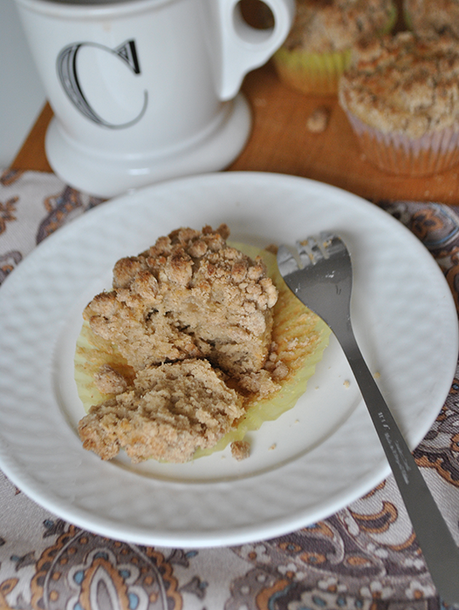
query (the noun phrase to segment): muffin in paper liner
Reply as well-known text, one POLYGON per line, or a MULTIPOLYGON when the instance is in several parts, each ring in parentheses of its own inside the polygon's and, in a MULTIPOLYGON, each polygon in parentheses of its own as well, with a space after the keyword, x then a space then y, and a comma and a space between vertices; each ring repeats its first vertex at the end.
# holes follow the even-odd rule
POLYGON ((346 114, 360 146, 369 161, 384 171, 395 175, 416 176, 426 176, 446 171, 459 163, 459 41, 449 36, 424 38, 409 32, 401 32, 393 36, 386 36, 371 42, 362 42, 355 46, 352 64, 341 78, 338 92, 340 105, 346 114))
POLYGON ((450 127, 436 132, 428 133, 419 138, 412 138, 402 133, 385 133, 367 125, 351 114, 347 113, 348 118, 355 134, 359 145, 369 161, 382 170, 392 174, 417 177, 430 175, 448 170, 459 163, 459 126, 450 127))
MULTIPOLYGON (((392 31, 397 19, 398 12, 395 4, 391 4, 389 17, 384 27, 374 28, 369 17, 363 31, 353 31, 349 24, 354 18, 347 16, 346 10, 354 10, 361 13, 362 8, 357 8, 358 2, 333 2, 322 4, 318 1, 316 8, 310 0, 306 0, 305 5, 310 4, 309 10, 317 13, 324 21, 323 25, 327 26, 327 11, 334 11, 335 15, 329 31, 325 26, 321 38, 318 34, 314 40, 309 40, 307 34, 300 43, 301 33, 301 23, 297 15, 297 21, 285 42, 272 58, 278 77, 288 86, 307 95, 336 95, 340 78, 344 71, 349 67, 351 60, 353 43, 361 36, 381 36, 392 31), (343 8, 345 4, 349 4, 349 8, 343 8)), ((302 10, 299 4, 297 10, 302 10)), ((363 7, 364 14, 367 7, 363 7)))
MULTIPOLYGON (((261 254, 266 266, 268 274, 272 279, 279 292, 278 300, 274 308, 274 321, 272 339, 277 345, 277 357, 288 369, 287 375, 277 382, 278 388, 274 393, 263 396, 249 395, 245 400, 245 413, 214 447, 195 450, 194 459, 221 450, 231 444, 243 440, 247 432, 257 430, 264 422, 277 419, 280 415, 294 406, 301 395, 305 392, 308 381, 312 376, 328 344, 331 331, 321 319, 302 304, 288 288, 279 273, 275 255, 270 252, 244 244, 228 243, 253 258, 261 254)), ((101 367, 108 365, 129 380, 133 381, 136 373, 118 352, 116 346, 93 333, 88 322, 84 321, 77 342, 74 361, 75 367, 75 379, 79 396, 86 413, 93 406, 113 397, 100 391, 95 383, 95 379, 101 367)))

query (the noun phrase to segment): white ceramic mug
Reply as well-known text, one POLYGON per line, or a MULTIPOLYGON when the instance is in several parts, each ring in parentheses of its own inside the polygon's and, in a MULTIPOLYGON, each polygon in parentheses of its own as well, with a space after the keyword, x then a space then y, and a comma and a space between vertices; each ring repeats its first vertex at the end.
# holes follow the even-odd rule
POLYGON ((46 136, 46 152, 51 168, 68 184, 93 195, 108 197, 167 178, 222 169, 234 160, 246 143, 251 127, 251 115, 246 101, 239 91, 244 74, 266 62, 287 36, 294 16, 294 0, 264 0, 274 15, 274 26, 267 31, 249 27, 242 17, 238 0, 134 0, 108 3, 101 0, 16 0, 21 20, 54 115, 46 136))

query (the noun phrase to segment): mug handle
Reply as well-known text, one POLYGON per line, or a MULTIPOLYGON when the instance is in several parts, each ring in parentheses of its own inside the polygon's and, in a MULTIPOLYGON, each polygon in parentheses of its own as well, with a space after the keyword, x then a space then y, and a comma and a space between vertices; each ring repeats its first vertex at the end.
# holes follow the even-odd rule
POLYGON ((242 16, 238 0, 206 0, 206 16, 211 19, 206 29, 213 67, 215 84, 218 96, 223 101, 232 99, 238 92, 244 77, 248 72, 264 64, 282 44, 290 31, 295 13, 295 0, 263 0, 272 11, 274 19, 274 27, 267 29, 259 29, 249 26, 242 16))

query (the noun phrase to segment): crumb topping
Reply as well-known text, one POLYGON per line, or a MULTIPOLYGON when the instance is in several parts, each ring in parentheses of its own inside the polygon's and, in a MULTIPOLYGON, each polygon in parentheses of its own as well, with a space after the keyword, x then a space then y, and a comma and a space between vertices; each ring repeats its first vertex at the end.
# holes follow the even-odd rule
POLYGON ((350 48, 359 37, 383 33, 392 22, 395 14, 395 9, 392 0, 297 0, 296 16, 291 30, 283 46, 288 50, 295 50, 300 49, 311 52, 329 52, 340 51, 350 48))
POLYGON ((249 441, 242 440, 240 441, 234 441, 231 445, 231 451, 232 457, 238 461, 246 460, 250 455, 250 451, 251 449, 249 441))
POLYGON ((402 32, 393 37, 389 36, 368 41, 362 41, 355 47, 353 64, 340 80, 339 99, 342 107, 365 123, 384 132, 400 132, 414 138, 455 125, 459 116, 459 43, 450 37, 420 38, 408 32, 402 32))
POLYGON ((404 0, 403 5, 409 27, 417 34, 421 36, 429 36, 437 34, 441 35, 446 34, 459 39, 459 4, 458 0, 404 0))

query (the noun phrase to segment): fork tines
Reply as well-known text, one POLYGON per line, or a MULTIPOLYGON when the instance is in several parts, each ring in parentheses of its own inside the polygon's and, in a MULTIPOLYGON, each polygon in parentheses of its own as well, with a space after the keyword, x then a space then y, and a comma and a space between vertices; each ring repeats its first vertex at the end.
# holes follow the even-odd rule
POLYGON ((327 248, 330 244, 331 234, 323 232, 318 235, 310 236, 304 240, 297 241, 295 245, 301 262, 304 267, 310 264, 315 264, 323 258, 328 259, 329 255, 327 248))
POLYGON ((310 236, 303 240, 297 240, 294 247, 288 247, 284 245, 280 246, 278 252, 278 263, 282 268, 281 270, 283 274, 290 273, 299 269, 315 264, 320 260, 329 258, 328 248, 333 238, 332 234, 328 232, 322 232, 317 235, 310 236))
POLYGON ((282 276, 288 275, 299 270, 299 263, 296 259, 296 257, 292 251, 285 245, 280 245, 278 249, 277 256, 277 260, 278 266, 282 276))

